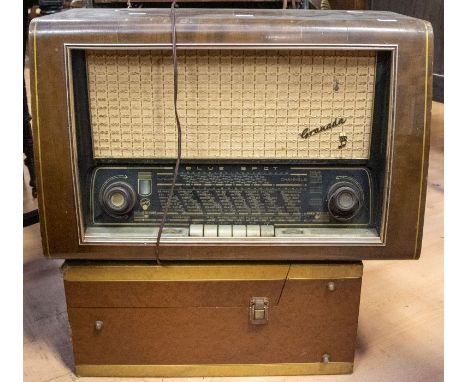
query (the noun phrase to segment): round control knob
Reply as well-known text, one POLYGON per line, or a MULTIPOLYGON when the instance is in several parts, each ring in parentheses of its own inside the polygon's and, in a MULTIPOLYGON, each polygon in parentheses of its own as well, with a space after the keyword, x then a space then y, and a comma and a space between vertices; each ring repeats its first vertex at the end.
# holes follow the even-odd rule
POLYGON ((135 191, 131 185, 123 181, 116 181, 110 183, 103 188, 100 195, 100 203, 106 212, 111 215, 124 215, 129 213, 134 208, 136 201, 136 195, 135 191))
POLYGON ((349 181, 342 181, 333 185, 328 192, 328 208, 330 213, 336 220, 345 221, 350 220, 357 215, 361 208, 363 203, 363 195, 361 189, 355 184, 349 181))

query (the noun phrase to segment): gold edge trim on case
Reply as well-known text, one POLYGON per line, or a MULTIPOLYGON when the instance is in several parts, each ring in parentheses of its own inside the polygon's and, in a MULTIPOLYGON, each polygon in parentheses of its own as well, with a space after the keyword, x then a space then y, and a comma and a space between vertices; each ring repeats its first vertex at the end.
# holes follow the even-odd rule
POLYGON ((65 264, 63 268, 63 276, 65 281, 173 281, 217 281, 240 280, 283 280, 286 276, 289 265, 245 265, 185 266, 181 265, 173 266, 162 266, 117 265, 113 266, 105 265, 101 266, 97 265, 69 265, 65 264))
POLYGON ((421 166, 420 177, 420 185, 419 196, 418 211, 416 228, 415 247, 414 254, 413 258, 417 258, 419 243, 420 230, 421 210, 423 208, 422 203, 422 197, 424 186, 424 170, 425 166, 426 142, 426 136, 428 101, 428 82, 429 80, 428 75, 429 67, 428 69, 429 61, 429 33, 426 21, 424 22, 425 30, 426 51, 425 60, 425 83, 424 110, 423 133, 421 166))
POLYGON ((318 362, 313 363, 285 363, 263 364, 209 364, 187 365, 90 365, 84 364, 75 366, 76 374, 81 377, 149 377, 153 376, 162 377, 200 377, 211 376, 215 377, 232 376, 268 376, 279 375, 346 374, 352 373, 354 364, 351 362, 330 362, 326 364, 318 362))
POLYGON ((35 23, 33 33, 34 76, 34 80, 36 112, 36 124, 37 146, 37 154, 39 160, 37 166, 39 166, 40 192, 40 197, 42 206, 41 219, 41 226, 43 230, 45 238, 45 243, 46 255, 50 258, 50 253, 48 235, 47 230, 46 217, 46 213, 44 195, 42 156, 41 153, 40 125, 39 118, 39 106, 38 85, 37 62, 37 23, 35 23))
POLYGON ((288 275, 289 264, 273 265, 264 265, 260 264, 254 265, 202 265, 187 266, 181 265, 173 266, 129 265, 70 265, 66 263, 63 266, 63 277, 65 281, 72 282, 127 281, 147 281, 164 282, 175 281, 179 282, 212 281, 284 280, 286 277, 290 280, 358 278, 362 277, 362 263, 352 264, 320 265, 316 264, 310 265, 293 264, 288 275))
POLYGON ((362 278, 363 268, 362 262, 357 264, 323 265, 305 266, 292 264, 288 277, 288 280, 327 279, 362 278))

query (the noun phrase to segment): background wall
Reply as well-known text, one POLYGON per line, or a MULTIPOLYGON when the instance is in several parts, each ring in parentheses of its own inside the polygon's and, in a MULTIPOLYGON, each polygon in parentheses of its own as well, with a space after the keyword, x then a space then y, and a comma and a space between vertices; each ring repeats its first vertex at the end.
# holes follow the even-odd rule
POLYGON ((433 100, 443 102, 444 100, 444 5, 443 0, 368 0, 368 9, 375 10, 380 10, 391 11, 402 14, 426 20, 432 23, 434 34, 434 46, 433 89, 433 100))

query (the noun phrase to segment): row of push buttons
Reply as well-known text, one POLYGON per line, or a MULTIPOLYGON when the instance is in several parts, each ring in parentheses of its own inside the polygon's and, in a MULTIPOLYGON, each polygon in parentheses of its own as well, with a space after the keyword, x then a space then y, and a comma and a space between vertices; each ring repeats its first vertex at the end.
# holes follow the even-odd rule
POLYGON ((190 225, 189 236, 196 237, 268 237, 276 236, 275 235, 274 225, 215 225, 193 224, 190 225))

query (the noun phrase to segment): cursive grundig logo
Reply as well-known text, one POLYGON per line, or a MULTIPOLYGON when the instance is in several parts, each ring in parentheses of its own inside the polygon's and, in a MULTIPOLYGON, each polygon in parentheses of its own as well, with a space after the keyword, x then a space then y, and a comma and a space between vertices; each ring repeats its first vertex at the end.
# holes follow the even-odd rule
POLYGON ((335 118, 335 120, 330 123, 327 124, 313 129, 307 128, 304 129, 299 135, 301 138, 306 139, 310 138, 312 136, 322 132, 333 128, 344 124, 345 123, 347 119, 345 118, 339 117, 341 118, 335 118))

